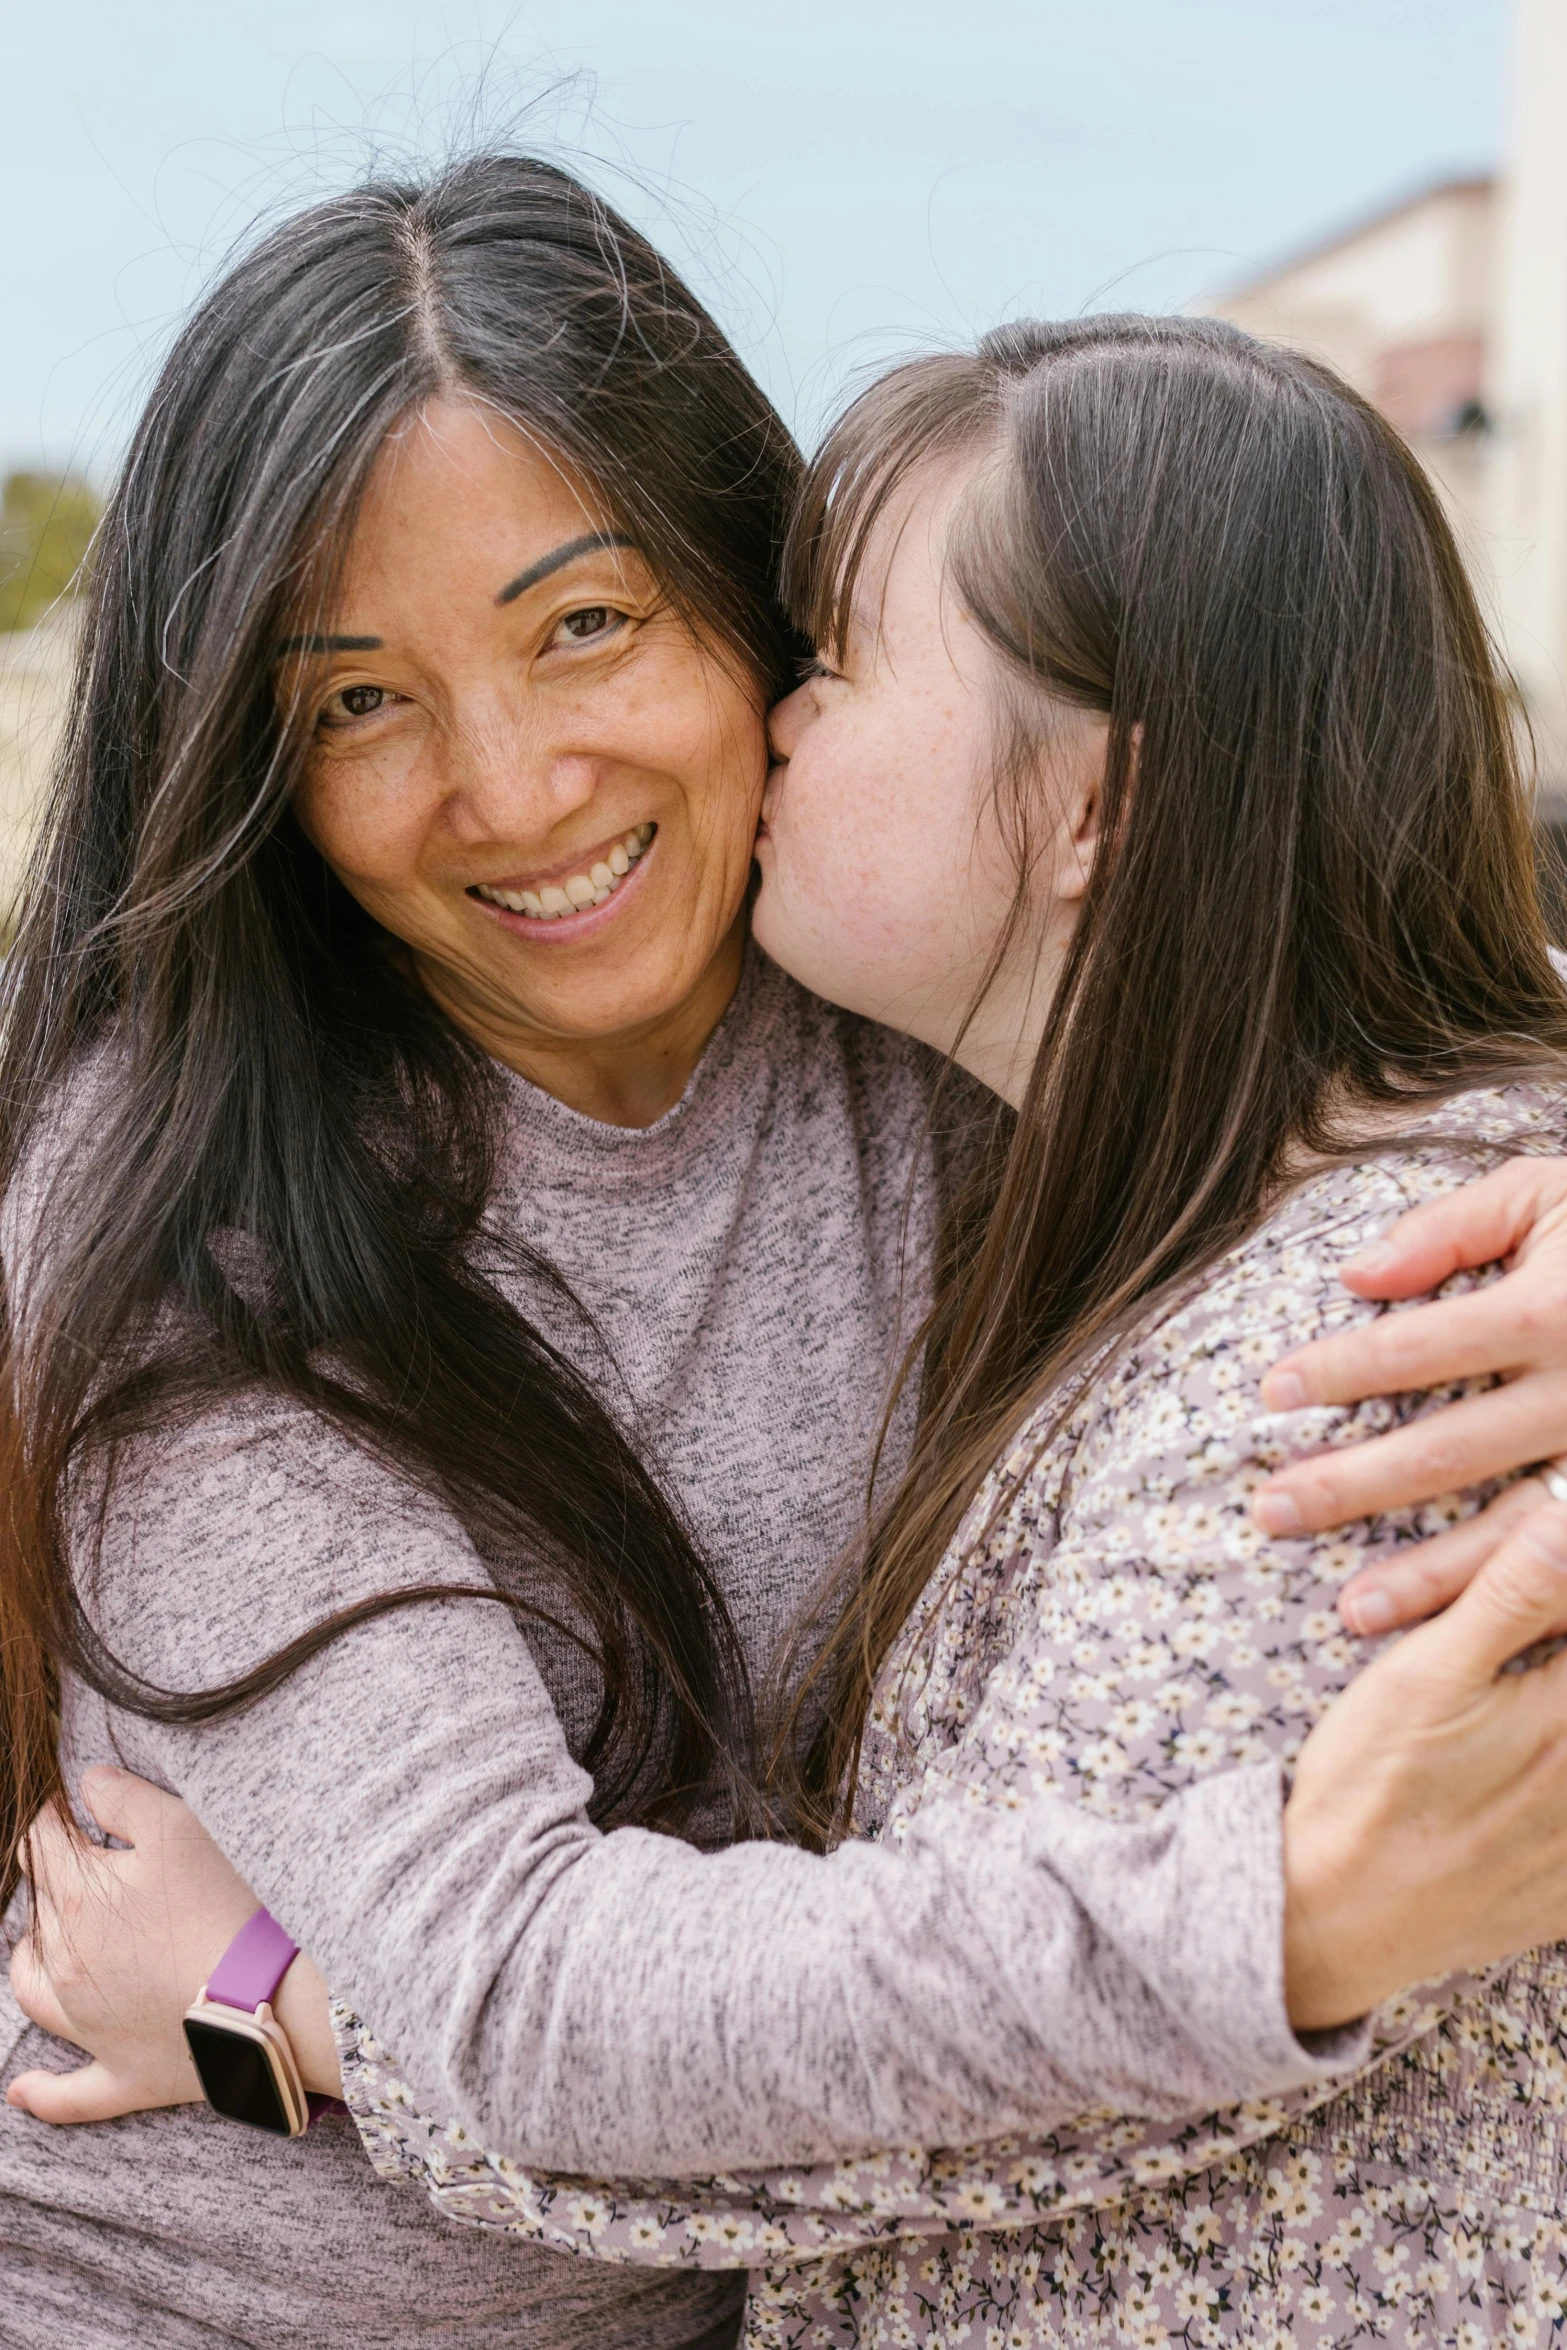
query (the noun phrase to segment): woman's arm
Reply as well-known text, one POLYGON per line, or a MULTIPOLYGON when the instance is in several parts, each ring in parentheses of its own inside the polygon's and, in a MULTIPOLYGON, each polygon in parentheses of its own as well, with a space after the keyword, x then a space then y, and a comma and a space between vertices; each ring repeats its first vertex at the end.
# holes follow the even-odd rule
MULTIPOLYGON (((456 1600, 404 1609, 346 1633, 265 1700, 201 1726, 168 1728, 120 1717, 125 1761, 183 1795, 247 1882, 399 2054, 418 2099, 516 2156, 606 2173, 823 2159, 892 2140, 950 2142, 1020 2125, 1039 2129, 1092 2103, 1171 2113, 1314 2076, 1321 2062, 1288 2031, 1279 1968, 1280 1834, 1276 1780, 1265 1764, 1225 1799, 1244 1814, 1226 1838, 1239 1867, 1216 1868, 1210 1790, 1158 1825, 1093 1823, 1052 1807, 924 1824, 904 1851, 860 1845, 826 1860, 776 1845, 707 1854, 642 1830, 598 1836, 582 1813, 587 1782, 570 1757, 525 1641, 498 1607, 456 1600), (1229 1954, 1226 1988, 1214 1981, 1214 1949, 1229 1954)), ((239 1672, 324 1613, 397 1581, 473 1583, 479 1562, 445 1514, 303 1415, 263 1404, 190 1430, 126 1467, 113 1495, 92 1606, 123 1661, 166 1687, 202 1687, 239 1672)), ((98 1905, 99 1934, 135 1970, 126 1914, 98 1905)), ((91 1903, 52 1947, 69 1967, 90 1946, 91 1903)))
MULTIPOLYGON (((1329 1710, 1303 1746, 1285 1814, 1286 1969, 1301 2026, 1357 1997, 1368 2005, 1385 1985, 1493 1956, 1467 1939, 1472 1924, 1488 1926, 1498 1948, 1523 1947, 1567 1930, 1567 1652, 1528 1675, 1504 1671, 1509 1660, 1567 1624, 1567 1508, 1538 1510, 1445 1616, 1384 1651, 1329 1710)), ((997 2225, 1103 2199, 1096 2169, 1061 2178, 1045 2149, 1016 2150, 1001 2181, 934 2164, 923 2176, 854 2166, 651 2190, 635 2182, 567 2181, 480 2151, 460 2125, 423 2118, 391 2059, 347 2010, 336 2014, 348 2077, 340 2078, 324 1982, 304 1958, 285 1980, 285 2020, 297 2047, 317 2050, 312 2087, 347 2090, 372 2158, 387 2178, 421 2181, 445 2215, 603 2258, 745 2267, 796 2249, 824 2251, 985 2214, 997 2225)), ((22 2076, 10 2094, 49 2120, 92 2120, 126 2109, 125 2082, 135 2075, 143 2103, 169 2102, 184 2046, 169 2030, 204 1948, 215 1954, 255 1902, 182 1803, 124 1773, 92 1773, 100 1823, 133 1849, 107 1854, 50 1838, 49 1868, 60 1877, 54 1918, 74 1955, 63 1981, 79 2007, 69 2014, 29 1940, 14 1961, 23 2006, 49 2029, 107 2053, 109 2068, 22 2076), (110 1916, 117 1922, 95 1972, 93 1947, 110 1916)))
MULTIPOLYGON (((1476 1954, 1454 1925, 1496 1913, 1499 1934, 1522 1945, 1557 1937, 1564 1897, 1547 1886, 1567 1871, 1567 1652, 1525 1675, 1505 1669, 1522 1652, 1567 1626, 1567 1508, 1539 1510, 1496 1555, 1451 1612, 1382 1654, 1329 1710, 1302 1748, 1285 1817, 1289 1908, 1288 1963, 1305 2010, 1342 1965, 1346 1931, 1372 1971, 1441 1973, 1440 1950, 1461 1965, 1476 1954), (1368 1937, 1367 1885, 1381 1883, 1387 1896, 1380 1947, 1368 1937)), ((933 2155, 887 2154, 866 2162, 673 2184, 572 2179, 526 2169, 411 2111, 395 2063, 341 2007, 336 2012, 349 2097, 372 2157, 387 2178, 421 2179, 442 2215, 603 2259, 727 2268, 850 2249, 892 2234, 941 2232, 955 2225, 1024 2226, 1124 2197, 1130 2184, 1205 2169, 1232 2149, 1235 2134, 1192 2126, 1165 2139, 1143 2136, 1131 2170, 1094 2158, 1076 2135, 933 2155)), ((1246 2135, 1267 2135, 1286 2115, 1280 2105, 1246 2114, 1246 2135)))

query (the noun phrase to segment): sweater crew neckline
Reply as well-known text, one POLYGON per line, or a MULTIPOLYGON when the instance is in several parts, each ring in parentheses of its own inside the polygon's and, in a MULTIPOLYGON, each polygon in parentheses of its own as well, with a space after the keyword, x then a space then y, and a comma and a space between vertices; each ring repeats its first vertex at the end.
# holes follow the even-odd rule
POLYGON ((665 1160, 673 1147, 682 1159, 700 1147, 715 1123, 731 1128, 741 1101, 769 1068, 769 1045, 791 985, 786 976, 748 940, 736 989, 708 1039, 680 1097, 647 1126, 623 1126, 588 1116, 502 1063, 508 1098, 519 1136, 548 1143, 551 1150, 586 1161, 639 1160, 651 1164, 665 1160))

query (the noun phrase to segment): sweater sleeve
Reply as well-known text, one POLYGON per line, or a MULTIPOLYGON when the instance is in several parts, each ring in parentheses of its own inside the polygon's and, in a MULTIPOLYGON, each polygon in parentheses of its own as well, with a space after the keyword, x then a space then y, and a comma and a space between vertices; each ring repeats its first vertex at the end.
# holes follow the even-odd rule
MULTIPOLYGON (((1058 1804, 932 1807, 900 1843, 852 1844, 828 1858, 755 1843, 712 1854, 640 1829, 598 1835, 583 1814, 588 1781, 572 1760, 526 1641, 500 1606, 455 1597, 384 1614, 339 1637, 266 1698, 193 1727, 119 1717, 123 1760, 183 1794, 262 1899, 392 2049, 417 2104, 515 2159, 602 2174, 703 2174, 721 2166, 828 2160, 891 2142, 940 2144, 1051 2124, 1096 2103, 1144 2113, 1189 2112, 1310 2077, 1315 2061, 1288 2033, 1280 1985, 1278 1779, 1267 1761, 1216 1800, 1234 1805, 1223 1873, 1212 1865, 1214 1790, 1151 1821, 1106 1821, 1058 1804)), ((92 1612, 121 1661, 165 1688, 203 1688, 242 1671, 324 1614, 390 1585, 482 1581, 480 1561, 444 1512, 305 1415, 263 1399, 170 1434, 120 1463, 103 1521, 100 1562, 84 1583, 92 1612)))

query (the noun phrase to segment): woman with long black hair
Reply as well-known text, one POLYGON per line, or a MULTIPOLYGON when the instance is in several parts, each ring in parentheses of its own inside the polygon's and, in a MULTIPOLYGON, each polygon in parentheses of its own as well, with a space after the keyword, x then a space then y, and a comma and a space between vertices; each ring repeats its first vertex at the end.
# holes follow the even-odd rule
MULTIPOLYGON (((950 1174, 975 1150, 974 1105, 919 1047, 820 1003, 748 947, 745 906, 770 700, 787 683, 794 644, 771 587, 796 471, 788 438, 706 316, 638 236, 560 172, 482 158, 425 187, 362 190, 276 231, 200 307, 169 360, 129 459, 100 552, 72 737, 11 972, 0 1132, 10 1318, 4 1637, 12 1874, 34 1817, 93 1760, 132 1764, 185 1795, 259 1895, 399 2049, 432 2044, 481 2129, 528 2087, 589 2161, 635 2125, 582 2017, 545 2057, 539 2038, 589 1939, 648 1999, 626 2066, 680 2067, 688 2161, 725 2153, 738 2109, 795 2149, 1046 2127, 1092 2101, 1173 2114, 1329 2076, 1365 2046, 1356 2029, 1304 2046, 1289 2028, 1280 1939, 1318 1945, 1346 1898, 1329 1871, 1286 1872, 1272 1760, 1179 1799, 1147 1834, 1040 1808, 934 1816, 906 1851, 708 1850, 757 1820, 748 1687, 776 1664, 786 1625, 855 1528, 890 1362, 919 1322, 950 1174), (686 2053, 704 2018, 712 2095, 686 2053)), ((733 2334, 740 2293, 724 2276, 638 2274, 454 2230, 377 2188, 342 2117, 271 2145, 188 2108, 51 2139, 9 2104, 0 2131, 7 2323, 21 2342, 473 2342, 698 2344, 733 2334)), ((1393 1803, 1346 1840, 1365 1880, 1309 2018, 1334 2027, 1430 1962, 1494 1955, 1557 1919, 1558 1887, 1501 1850, 1472 1923, 1411 1896, 1454 1877, 1461 1838, 1409 1837, 1393 1803)), ((8 2073, 60 2063, 13 2013, 8 2073)), ((882 1443, 882 1477, 900 1472, 912 1437, 913 1388, 882 1443)))

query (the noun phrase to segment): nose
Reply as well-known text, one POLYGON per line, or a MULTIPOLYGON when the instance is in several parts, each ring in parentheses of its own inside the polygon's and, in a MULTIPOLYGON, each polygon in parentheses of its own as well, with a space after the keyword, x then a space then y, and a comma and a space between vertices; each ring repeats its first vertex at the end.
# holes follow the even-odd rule
POLYGON ((522 840, 541 835, 591 801, 600 781, 601 762, 592 756, 538 740, 529 729, 500 722, 465 734, 447 805, 447 820, 463 840, 522 840))
POLYGON ((810 716, 812 686, 806 682, 774 705, 768 715, 768 735, 770 755, 775 762, 787 762, 810 716))

